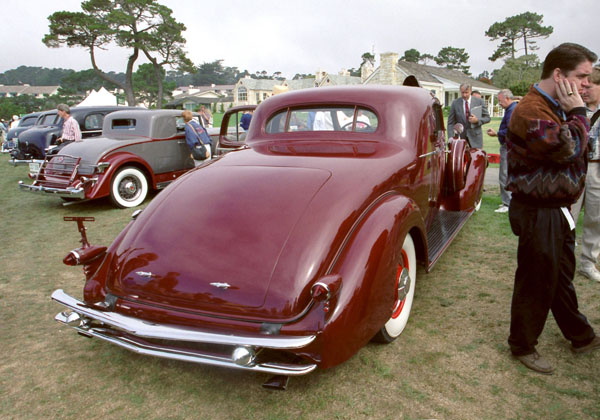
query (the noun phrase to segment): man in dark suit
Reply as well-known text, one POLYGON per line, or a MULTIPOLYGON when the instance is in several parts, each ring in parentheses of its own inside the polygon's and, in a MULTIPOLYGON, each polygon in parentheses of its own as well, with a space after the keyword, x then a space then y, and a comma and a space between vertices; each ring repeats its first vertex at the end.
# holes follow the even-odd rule
POLYGON ((453 137, 454 133, 453 127, 457 123, 461 123, 466 129, 460 136, 468 141, 471 147, 476 148, 483 148, 483 137, 481 125, 490 122, 490 116, 483 99, 471 96, 472 87, 468 84, 460 84, 461 97, 453 101, 450 108, 448 119, 448 138, 453 137))

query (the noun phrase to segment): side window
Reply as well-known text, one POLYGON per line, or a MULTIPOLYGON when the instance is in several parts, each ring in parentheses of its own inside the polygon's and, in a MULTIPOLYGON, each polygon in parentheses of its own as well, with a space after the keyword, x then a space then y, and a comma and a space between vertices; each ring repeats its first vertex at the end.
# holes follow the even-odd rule
POLYGON ((29 117, 21 120, 21 121, 19 124, 20 127, 29 126, 30 126, 34 125, 35 121, 36 121, 37 117, 29 117))
POLYGON ((101 130, 103 122, 104 116, 103 114, 92 114, 87 116, 86 115, 84 122, 84 126, 85 130, 101 130))
POLYGON ((62 118, 58 117, 58 115, 56 114, 47 114, 49 115, 45 115, 41 121, 41 125, 56 125, 62 122, 62 118))
MULTIPOLYGON (((176 128, 177 132, 184 132, 185 130, 185 122, 181 116, 176 116, 175 119, 176 128)), ((194 116, 194 118, 193 119, 197 121, 195 122, 198 122, 198 118, 194 116)))
POLYGON ((245 140, 246 135, 246 131, 243 127, 242 119, 244 115, 244 111, 239 111, 229 116, 227 132, 225 138, 230 141, 237 142, 241 142, 245 140))
POLYGON ((285 127, 287 115, 287 109, 279 112, 270 118, 266 126, 266 133, 277 133, 286 132, 285 127))
POLYGON ((136 126, 136 120, 134 119, 114 119, 111 124, 111 128, 117 130, 125 130, 134 129, 136 126))

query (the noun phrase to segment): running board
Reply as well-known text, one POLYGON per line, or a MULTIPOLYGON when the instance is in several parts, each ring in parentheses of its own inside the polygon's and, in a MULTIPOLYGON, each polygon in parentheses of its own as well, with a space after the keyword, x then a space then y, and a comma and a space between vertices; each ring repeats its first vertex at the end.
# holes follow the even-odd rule
POLYGON ((472 211, 454 211, 440 210, 433 219, 427 235, 428 247, 428 253, 427 272, 429 272, 440 257, 453 240, 472 214, 472 211))

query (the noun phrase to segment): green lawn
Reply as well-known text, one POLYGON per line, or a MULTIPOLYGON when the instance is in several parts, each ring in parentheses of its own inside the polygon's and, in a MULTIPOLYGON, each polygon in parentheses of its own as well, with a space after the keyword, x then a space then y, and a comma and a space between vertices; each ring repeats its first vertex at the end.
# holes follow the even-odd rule
MULTIPOLYGON (((52 292, 60 287, 77 298, 82 296, 83 278, 82 268, 62 265, 62 258, 80 243, 75 223, 62 221, 64 216, 94 216, 97 221, 87 224, 90 243, 107 246, 129 221, 135 209, 114 209, 107 200, 64 206, 58 197, 34 195, 18 191, 17 180, 27 180, 27 167, 9 167, 7 155, 0 155, 0 208, 2 212, 0 262, 0 419, 209 419, 213 420, 412 419, 600 419, 600 352, 579 356, 572 355, 553 318, 549 318, 537 349, 557 368, 552 377, 532 373, 510 357, 507 341, 517 241, 511 232, 506 214, 493 213, 500 203, 498 187, 487 185, 480 211, 473 216, 429 274, 419 267, 412 315, 404 333, 390 345, 368 344, 349 360, 338 367, 291 379, 286 392, 268 391, 260 386, 269 376, 141 356, 98 340, 84 338, 52 319, 63 308, 49 299, 52 292)), ((578 275, 575 280, 580 308, 600 332, 600 286, 578 275)))
POLYGON ((483 134, 484 149, 487 153, 491 153, 498 154, 500 145, 497 137, 492 137, 487 134, 487 130, 491 128, 497 132, 499 128, 502 117, 492 117, 491 122, 482 126, 483 134))

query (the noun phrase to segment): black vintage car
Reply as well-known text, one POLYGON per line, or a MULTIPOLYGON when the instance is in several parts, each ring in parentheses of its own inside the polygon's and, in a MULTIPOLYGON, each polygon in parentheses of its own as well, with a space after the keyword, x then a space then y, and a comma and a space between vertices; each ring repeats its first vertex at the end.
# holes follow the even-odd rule
MULTIPOLYGON (((29 163, 33 160, 43 160, 46 155, 46 150, 56 144, 56 140, 61 137, 63 123, 63 119, 59 117, 56 110, 43 112, 39 117, 36 125, 30 129, 25 131, 18 136, 17 146, 11 153, 11 163, 16 165, 29 163)), ((71 108, 71 117, 75 119, 79 124, 83 138, 95 137, 101 135, 103 122, 105 115, 118 110, 138 109, 142 108, 115 106, 84 106, 71 108)))
POLYGON ((34 126, 38 120, 38 117, 43 113, 39 112, 35 112, 33 113, 27 114, 22 117, 21 118, 17 127, 8 130, 5 141, 2 145, 2 153, 8 153, 16 147, 16 141, 19 134, 28 129, 34 127, 34 126))

